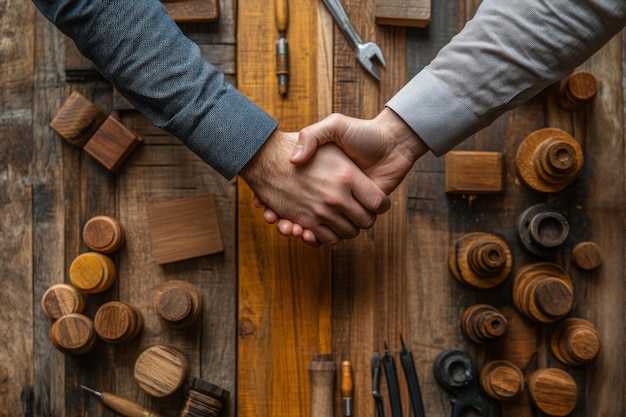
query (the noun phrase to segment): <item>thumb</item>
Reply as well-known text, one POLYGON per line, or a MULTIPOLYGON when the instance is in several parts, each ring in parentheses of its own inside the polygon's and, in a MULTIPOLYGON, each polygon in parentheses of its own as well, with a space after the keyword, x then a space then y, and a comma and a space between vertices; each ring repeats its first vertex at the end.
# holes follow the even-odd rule
POLYGON ((310 159, 315 153, 317 149, 320 144, 314 136, 316 135, 308 134, 306 129, 302 129, 299 134, 298 140, 289 160, 293 164, 299 165, 304 163, 310 159))

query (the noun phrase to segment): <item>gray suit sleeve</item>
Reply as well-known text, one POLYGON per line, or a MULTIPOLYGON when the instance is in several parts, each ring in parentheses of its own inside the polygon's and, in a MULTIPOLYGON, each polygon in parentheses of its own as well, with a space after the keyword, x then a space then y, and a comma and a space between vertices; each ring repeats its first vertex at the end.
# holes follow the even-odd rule
POLYGON ((278 122, 223 80, 223 74, 203 58, 197 45, 183 34, 158 0, 34 0, 35 4, 44 15, 73 40, 83 55, 92 60, 101 73, 141 112, 157 126, 173 134, 202 159, 227 179, 234 177, 261 147, 277 126, 278 122))
POLYGON ((587 59, 626 25, 626 3, 622 0, 484 0, 473 19, 442 49, 431 63, 419 73, 387 103, 424 141, 434 154, 441 155, 476 132, 492 123, 498 116, 531 98, 552 83, 564 77, 587 59))

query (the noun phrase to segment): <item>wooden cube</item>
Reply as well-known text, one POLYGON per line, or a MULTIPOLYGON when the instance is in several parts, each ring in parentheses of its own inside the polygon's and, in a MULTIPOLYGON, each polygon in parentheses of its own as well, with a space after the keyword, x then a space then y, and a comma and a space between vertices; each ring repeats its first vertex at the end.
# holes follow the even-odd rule
POLYGON ((222 252, 224 248, 215 205, 214 196, 207 194, 151 205, 146 208, 148 222, 151 238, 154 257, 158 264, 164 264, 211 254, 222 252))
POLYGON ((92 136, 107 119, 107 114, 105 113, 93 103, 77 92, 73 92, 66 100, 61 108, 50 123, 50 127, 58 133, 61 137, 74 146, 83 148, 92 136))
POLYGON ((504 192, 504 181, 503 158, 502 153, 498 152, 456 151, 452 151, 446 154, 445 161, 445 192, 452 194, 500 194, 504 192))
POLYGON ((89 154, 112 172, 117 172, 123 163, 130 155, 142 140, 139 136, 127 128, 118 120, 113 116, 109 116, 82 149, 89 154))

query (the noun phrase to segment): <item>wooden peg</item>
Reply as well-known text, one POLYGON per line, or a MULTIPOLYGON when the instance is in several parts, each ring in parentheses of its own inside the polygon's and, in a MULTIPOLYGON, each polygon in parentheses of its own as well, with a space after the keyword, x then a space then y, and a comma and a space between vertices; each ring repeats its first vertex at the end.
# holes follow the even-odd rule
POLYGON ((518 174, 523 183, 534 191, 542 193, 554 193, 562 190, 570 184, 578 177, 583 165, 583 155, 580 146, 571 135, 562 130, 554 128, 544 128, 536 131, 527 136, 519 146, 516 156, 516 165, 518 174))
POLYGON ((598 82, 596 78, 591 72, 581 70, 573 73, 562 80, 559 86, 559 93, 557 97, 557 102, 562 109, 570 111, 576 111, 584 109, 589 102, 596 96, 598 88, 598 82))
POLYGON ((476 343, 481 344, 487 344, 500 338, 507 332, 507 320, 499 310, 489 305, 483 304, 476 304, 465 310, 461 320, 461 328, 465 336, 476 343))
POLYGON ((602 264, 603 260, 602 252, 599 246, 595 242, 587 241, 578 243, 574 248, 572 252, 572 260, 577 267, 583 270, 588 271, 598 268, 602 264))
POLYGON ((531 400, 536 407, 548 416, 563 417, 568 415, 573 412, 576 406, 578 395, 577 385, 573 378, 566 372, 557 368, 547 368, 534 371, 528 378, 528 389, 531 400))
POLYGON ((107 114, 75 90, 67 99, 50 123, 50 127, 69 143, 79 148, 83 148, 85 145, 107 118, 107 114))
POLYGON ((525 248, 530 252, 538 256, 547 256, 551 254, 552 250, 562 245, 568 238, 570 229, 568 220, 557 208, 548 204, 541 203, 527 208, 519 217, 517 227, 520 240, 525 248))
POLYGON ((487 395, 496 400, 501 401, 510 400, 518 396, 524 390, 524 376, 519 367, 510 361, 502 360, 495 360, 487 363, 481 371, 480 378, 481 385, 487 395))
POLYGON ((82 293, 73 286, 72 285, 61 283, 63 284, 56 284, 48 288, 42 297, 41 303, 44 313, 49 317, 53 319, 57 319, 64 315, 72 313, 82 313, 85 308, 85 299, 82 293))
POLYGON ((135 149, 142 141, 142 138, 127 128, 114 116, 110 115, 106 119, 85 145, 83 149, 111 172, 118 172, 122 165, 135 149))
POLYGON ((512 268, 512 256, 508 244, 500 237, 492 233, 474 232, 461 237, 450 247, 448 261, 449 268, 455 278, 462 283, 476 288, 485 289, 494 287, 502 283, 508 276, 512 268))
POLYGON ((94 324, 96 332, 100 338, 109 343, 124 343, 133 339, 142 331, 144 324, 144 319, 142 313, 137 309, 126 303, 118 301, 111 301, 100 306, 96 312, 94 319, 94 324))
POLYGON ((566 316, 572 310, 574 295, 574 289, 571 279, 559 265, 545 262, 526 265, 519 270, 514 280, 513 293, 513 300, 516 307, 521 313, 532 320, 545 323, 555 322, 566 316))
POLYGON ((570 317, 556 324, 552 332, 550 339, 550 344, 553 354, 562 362, 569 365, 580 365, 591 361, 598 355, 600 348, 600 339, 597 331, 594 325, 590 322, 586 320, 578 318, 570 317))
POLYGON ((75 355, 81 355, 89 352, 97 345, 97 337, 92 320, 84 315, 76 313, 70 313, 59 318, 52 324, 50 332, 50 338, 53 345, 60 351, 66 354, 75 355))
POLYGON ((102 292, 110 288, 116 280, 116 270, 114 262, 106 255, 96 252, 87 252, 75 258, 70 267, 69 273, 72 284, 86 293, 91 294, 102 292))
POLYGON ((112 253, 119 249, 123 244, 125 240, 125 233, 119 221, 111 216, 100 215, 91 218, 85 225, 82 233, 85 244, 93 251, 104 253, 112 253))
POLYGON ((146 349, 140 354, 135 363, 134 370, 134 377, 139 386, 146 392, 155 397, 164 397, 173 393, 180 388, 187 376, 189 366, 186 357, 178 350, 170 346, 162 345, 155 345, 146 349))
POLYGON ((503 157, 502 153, 498 152, 451 151, 446 154, 445 159, 445 192, 451 194, 500 194, 504 192, 504 180, 503 157))
POLYGON ((172 280, 166 282, 157 288, 153 297, 153 305, 156 312, 167 324, 173 327, 182 329, 190 327, 196 323, 201 314, 202 308, 202 299, 199 292, 196 287, 189 283, 181 280, 172 280))

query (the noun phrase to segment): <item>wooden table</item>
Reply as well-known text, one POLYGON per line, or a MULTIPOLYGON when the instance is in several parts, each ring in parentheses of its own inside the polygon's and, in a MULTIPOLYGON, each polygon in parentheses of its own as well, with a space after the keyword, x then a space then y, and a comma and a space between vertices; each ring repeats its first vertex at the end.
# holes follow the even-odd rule
MULTIPOLYGON (((0 416, 81 415, 113 415, 79 389, 81 384, 123 395, 168 416, 178 415, 185 394, 181 391, 163 399, 150 398, 132 380, 132 367, 140 350, 155 344, 173 344, 189 358, 191 375, 205 378, 232 392, 224 415, 307 415, 308 409, 307 362, 311 355, 329 348, 336 360, 351 359, 354 367, 356 415, 374 415, 370 389, 369 358, 374 350, 383 351, 384 342, 397 359, 401 335, 414 354, 428 416, 450 413, 450 396, 436 384, 431 368, 438 353, 451 346, 467 350, 482 364, 493 353, 466 341, 459 328, 460 314, 469 306, 480 301, 500 306, 511 305, 511 280, 494 290, 476 291, 458 284, 448 271, 446 258, 451 242, 469 231, 486 231, 501 234, 512 247, 515 268, 535 261, 516 240, 516 218, 529 205, 548 201, 565 211, 572 225, 570 240, 550 258, 570 272, 575 285, 575 306, 572 314, 592 321, 598 327, 603 349, 591 365, 571 369, 558 363, 547 349, 548 329, 540 327, 535 367, 557 366, 569 370, 579 384, 580 402, 573 416, 621 416, 625 415, 624 276, 624 185, 624 39, 620 34, 583 66, 597 76, 601 86, 593 105, 583 112, 568 113, 555 106, 553 87, 465 142, 459 149, 504 152, 507 191, 499 196, 449 196, 444 193, 445 159, 428 156, 419 161, 404 183, 393 195, 393 208, 369 231, 332 249, 314 250, 276 236, 249 204, 249 194, 243 185, 223 180, 172 137, 155 128, 132 110, 116 109, 112 88, 100 79, 65 82, 64 38, 26 2, 0 1, 2 37, 0 44, 0 188, 1 320, 4 332, 0 347, 0 416), (130 303, 145 313, 145 328, 139 340, 123 345, 100 344, 93 352, 82 357, 65 356, 53 348, 48 337, 51 321, 42 312, 39 299, 51 284, 67 281, 71 260, 87 249, 81 239, 82 225, 95 214, 115 215, 125 226, 128 238, 125 247, 114 255, 120 278, 110 291, 89 297, 87 314, 93 315, 98 305, 113 299, 130 303), (145 212, 146 205, 203 193, 215 195, 225 250, 220 254, 159 266, 154 262, 145 212), (64 143, 47 125, 71 91, 81 92, 106 111, 116 112, 125 124, 141 134, 145 140, 116 176, 89 157, 64 143), (548 126, 569 131, 583 147, 585 163, 581 177, 563 192, 548 197, 534 193, 520 183, 513 160, 518 145, 529 132, 548 126), (191 331, 171 331, 158 320, 151 306, 151 294, 160 283, 179 278, 200 287, 205 305, 201 326, 191 331), (584 274, 571 265, 571 247, 580 240, 593 240, 603 248, 605 261, 599 270, 584 274), (277 344, 278 334, 293 335, 295 327, 310 320, 318 334, 306 343, 277 344), (256 289, 275 291, 251 300, 245 292, 250 277, 273 278, 256 289), (317 319, 298 316, 318 304, 328 307, 317 319), (297 284, 314 275, 319 283, 297 284), (287 321, 285 313, 294 311, 296 315, 287 321), (311 287, 322 291, 311 296, 311 287)), ((316 25, 299 25, 315 35, 315 54, 305 58, 319 66, 311 72, 331 94, 320 98, 306 117, 322 117, 334 110, 360 117, 372 117, 405 80, 425 65, 475 11, 475 1, 434 2, 429 30, 371 26, 373 9, 356 0, 343 2, 362 33, 381 44, 390 64, 378 86, 357 64, 348 46, 321 6, 305 13, 316 25)), ((255 80, 242 81, 246 53, 255 53, 251 43, 242 43, 244 27, 274 23, 254 1, 220 1, 220 23, 183 25, 185 32, 202 46, 204 53, 247 93, 255 80)), ((282 124, 297 129, 292 110, 268 106, 282 124)), ((307 36, 293 34, 290 46, 297 57, 296 43, 307 36)), ((274 73, 257 78, 260 83, 274 82, 274 73)), ((269 49, 277 39, 270 27, 269 49)), ((509 410, 508 416, 524 415, 519 410, 509 410)), ((408 399, 403 391, 405 412, 408 416, 408 399)), ((336 415, 341 415, 336 393, 336 415)))

